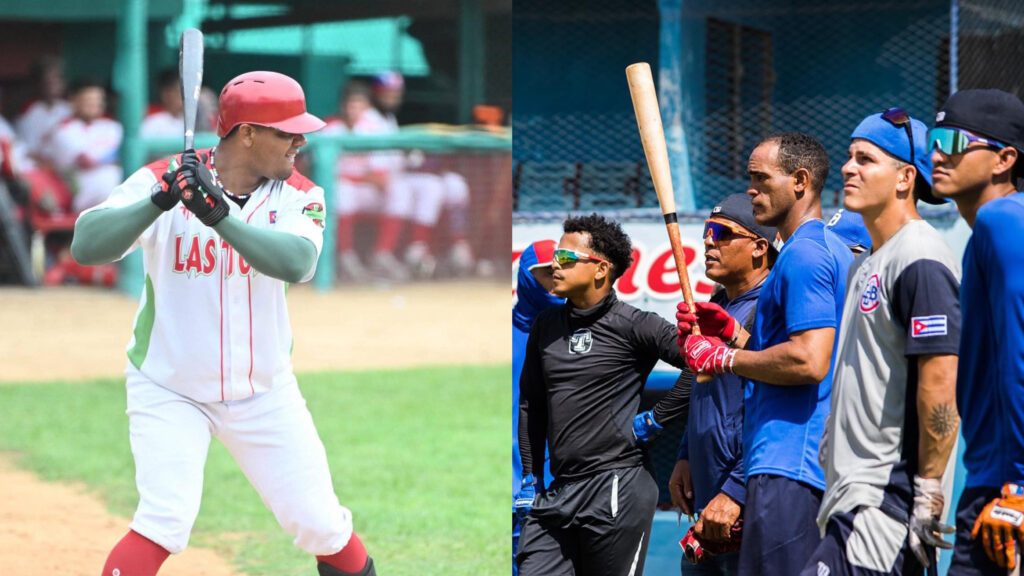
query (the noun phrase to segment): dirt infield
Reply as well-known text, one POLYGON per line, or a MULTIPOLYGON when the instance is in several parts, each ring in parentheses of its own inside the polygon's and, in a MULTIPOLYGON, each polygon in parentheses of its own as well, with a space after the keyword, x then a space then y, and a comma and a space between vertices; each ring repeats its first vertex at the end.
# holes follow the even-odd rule
MULTIPOLYGON (((287 297, 295 339, 293 361, 296 371, 453 364, 511 362, 510 288, 494 282, 462 282, 412 285, 392 288, 341 289, 320 293, 307 286, 292 287, 287 297)), ((125 348, 129 340, 137 301, 106 290, 64 288, 36 290, 0 289, 0 315, 5 327, 0 333, 0 383, 63 379, 73 381, 121 375, 126 362, 125 348)))
MULTIPOLYGON (((507 284, 466 282, 416 285, 386 289, 378 288, 341 289, 321 294, 305 286, 292 288, 288 296, 295 341, 293 360, 297 371, 511 362, 510 298, 507 284)), ((135 300, 103 290, 65 288, 40 290, 0 289, 0 317, 5 321, 0 336, 0 383, 64 380, 74 381, 121 375, 125 364, 125 350, 137 304, 135 300)), ((43 483, 31 474, 14 468, 8 455, 0 454, 0 481, 5 497, 0 500, 0 574, 36 575, 97 576, 111 546, 123 535, 129 520, 110 516, 104 507, 81 486, 43 483)), ((168 560, 160 576, 237 576, 226 560, 209 551, 192 547, 168 560)))

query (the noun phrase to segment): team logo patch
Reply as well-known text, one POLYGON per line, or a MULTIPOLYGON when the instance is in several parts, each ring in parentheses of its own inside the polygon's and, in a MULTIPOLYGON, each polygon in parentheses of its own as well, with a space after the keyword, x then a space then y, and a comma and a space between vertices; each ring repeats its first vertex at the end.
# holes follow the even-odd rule
POLYGON ((310 203, 303 208, 302 213, 312 219, 315 224, 324 229, 324 224, 325 212, 323 204, 319 203, 310 203))
POLYGON ((941 111, 937 113, 936 118, 936 122, 940 122, 944 120, 945 116, 945 111, 941 111))
POLYGON ((920 338, 936 336, 944 336, 948 334, 947 325, 947 315, 934 315, 932 316, 912 317, 911 321, 912 325, 911 337, 920 338))
POLYGON ((570 339, 569 348, 570 354, 578 355, 587 353, 591 350, 593 341, 592 332, 588 329, 579 329, 573 333, 570 339))
POLYGON ((273 210, 269 211, 269 223, 273 224, 276 223, 277 217, 277 212, 276 210, 273 210))
POLYGON ((860 297, 859 307, 861 312, 866 313, 871 312, 878 307, 880 298, 880 281, 878 275, 874 274, 867 281, 860 297))

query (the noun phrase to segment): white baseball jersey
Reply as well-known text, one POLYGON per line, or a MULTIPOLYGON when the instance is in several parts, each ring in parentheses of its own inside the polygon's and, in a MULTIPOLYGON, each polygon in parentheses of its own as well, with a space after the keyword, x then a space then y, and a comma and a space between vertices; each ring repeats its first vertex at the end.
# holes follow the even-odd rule
POLYGON ((57 100, 52 105, 42 100, 37 100, 29 105, 16 121, 16 129, 19 139, 28 151, 32 153, 41 153, 45 154, 46 150, 42 149, 48 136, 59 124, 72 115, 72 110, 70 104, 63 100, 57 100))
MULTIPOLYGON (((286 282, 258 273, 214 231, 180 204, 157 218, 128 251, 143 247, 145 286, 128 348, 129 372, 136 370, 147 379, 198 402, 217 402, 243 399, 295 381, 290 356, 292 336, 285 298, 286 282)), ((324 191, 295 170, 286 181, 267 181, 253 193, 243 208, 229 200, 230 217, 240 219, 256 227, 295 234, 313 242, 318 258, 323 244, 324 191)), ((170 162, 166 158, 139 169, 111 193, 109 198, 95 209, 128 206, 150 196, 170 162)), ((314 275, 315 265, 302 281, 307 281, 314 275)))
POLYGON ((159 138, 164 137, 181 137, 183 131, 184 121, 182 115, 175 116, 166 110, 161 110, 153 113, 146 116, 140 126, 140 136, 145 137, 159 138))
MULTIPOLYGON (((359 153, 343 152, 339 157, 337 167, 337 174, 340 180, 359 182, 369 173, 373 171, 398 172, 402 167, 402 154, 391 151, 375 151, 368 153, 359 153)), ((348 127, 343 121, 337 118, 329 118, 323 133, 328 134, 343 134, 380 135, 394 132, 385 119, 376 110, 371 108, 365 111, 352 128, 348 127)))
POLYGON ((50 156, 58 169, 71 175, 71 184, 74 192, 73 209, 78 212, 101 203, 123 178, 123 173, 118 163, 118 155, 123 136, 123 129, 119 123, 109 118, 99 118, 88 123, 78 118, 69 118, 62 123, 53 131, 50 156), (77 159, 84 155, 97 164, 95 167, 82 169, 77 166, 77 159))

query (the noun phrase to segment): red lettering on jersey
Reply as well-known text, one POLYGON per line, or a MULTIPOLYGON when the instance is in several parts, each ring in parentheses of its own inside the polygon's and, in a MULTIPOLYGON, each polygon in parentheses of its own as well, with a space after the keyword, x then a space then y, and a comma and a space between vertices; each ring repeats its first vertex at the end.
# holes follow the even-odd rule
MULTIPOLYGON (((656 258, 652 263, 648 276, 648 284, 652 292, 656 294, 667 295, 680 292, 680 285, 672 251, 668 250, 656 258)), ((696 257, 696 251, 688 246, 682 246, 683 254, 686 266, 689 267, 696 257)))
POLYGON ((635 246, 632 250, 632 256, 633 260, 632 264, 618 280, 616 287, 617 292, 621 295, 625 296, 629 296, 637 293, 640 288, 636 283, 635 276, 640 264, 641 258, 641 253, 635 246))
POLYGON ((239 269, 239 274, 244 276, 249 274, 251 270, 251 267, 239 253, 238 261, 239 269))
POLYGON ((199 243, 199 237, 193 236, 191 240, 191 244, 187 258, 186 265, 186 273, 194 272, 197 276, 202 270, 202 266, 199 243))
POLYGON ((182 236, 175 236, 175 261, 173 267, 173 271, 179 273, 183 272, 185 269, 185 263, 181 259, 181 252, 182 236))
POLYGON ((212 238, 208 238, 205 244, 204 256, 205 256, 202 273, 207 275, 211 273, 216 266, 216 241, 212 238))

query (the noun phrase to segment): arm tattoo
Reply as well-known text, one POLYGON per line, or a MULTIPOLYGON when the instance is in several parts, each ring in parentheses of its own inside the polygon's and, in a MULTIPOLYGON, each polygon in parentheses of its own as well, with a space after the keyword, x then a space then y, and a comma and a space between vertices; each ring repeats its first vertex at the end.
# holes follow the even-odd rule
POLYGON ((944 437, 956 433, 958 426, 958 415, 955 408, 948 404, 941 404, 932 407, 929 417, 928 428, 931 432, 940 437, 944 437))

